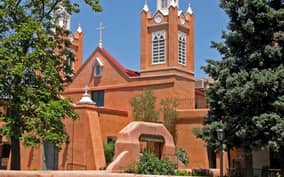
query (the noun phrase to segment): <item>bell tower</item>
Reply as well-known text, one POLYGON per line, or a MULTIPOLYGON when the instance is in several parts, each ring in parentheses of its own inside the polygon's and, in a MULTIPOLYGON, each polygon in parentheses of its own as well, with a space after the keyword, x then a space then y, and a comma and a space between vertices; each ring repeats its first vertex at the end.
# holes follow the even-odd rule
POLYGON ((141 13, 141 50, 140 63, 141 75, 156 72, 169 71, 169 70, 177 72, 189 73, 194 74, 194 15, 190 6, 190 4, 186 12, 179 11, 178 0, 157 0, 157 7, 155 12, 152 16, 146 1, 143 9, 141 13))

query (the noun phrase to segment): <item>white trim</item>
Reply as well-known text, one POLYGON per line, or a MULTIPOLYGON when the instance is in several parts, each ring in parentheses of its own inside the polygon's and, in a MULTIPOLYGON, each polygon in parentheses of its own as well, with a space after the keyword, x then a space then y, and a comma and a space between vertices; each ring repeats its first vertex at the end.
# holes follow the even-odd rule
POLYGON ((156 31, 152 33, 152 64, 162 64, 166 63, 166 48, 167 46, 166 41, 167 43, 166 36, 166 30, 159 30, 161 31, 156 31))
POLYGON ((103 62, 97 57, 96 56, 96 61, 102 68, 104 66, 103 62))
POLYGON ((104 66, 101 60, 97 57, 95 60, 95 62, 93 68, 93 73, 94 77, 97 77, 102 76, 103 70, 103 66, 104 66), (99 68, 99 72, 98 70, 99 68))

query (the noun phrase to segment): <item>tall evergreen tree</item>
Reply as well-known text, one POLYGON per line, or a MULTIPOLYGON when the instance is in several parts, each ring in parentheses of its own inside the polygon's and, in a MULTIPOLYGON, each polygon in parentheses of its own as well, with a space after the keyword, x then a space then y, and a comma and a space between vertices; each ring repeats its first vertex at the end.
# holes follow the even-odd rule
MULTIPOLYGON (((68 0, 1 0, 0 5, 0 106, 8 108, 10 114, 0 114, 1 121, 5 122, 4 126, 0 128, 0 135, 8 137, 11 141, 11 151, 12 158, 11 165, 11 169, 20 170, 20 140, 27 146, 33 146, 38 145, 45 141, 54 144, 58 149, 67 137, 62 120, 63 118, 68 117, 74 119, 78 117, 72 109, 71 104, 69 99, 60 98, 60 94, 63 90, 63 83, 71 80, 72 71, 71 67, 66 61, 74 59, 73 53, 68 49, 70 42, 68 39, 69 32, 55 25, 53 12, 60 7, 64 8, 71 14, 79 11, 78 4, 72 3, 68 0)), ((96 11, 100 11, 101 7, 98 0, 84 0, 96 11)))
MULTIPOLYGON (((200 135, 211 147, 219 147, 216 130, 222 128, 225 133, 225 138, 224 143, 227 149, 242 148, 245 152, 246 176, 252 177, 252 151, 265 147, 271 147, 276 151, 284 152, 284 45, 284 9, 272 7, 272 3, 265 0, 221 0, 220 5, 225 11, 230 19, 227 31, 222 34, 223 43, 212 42, 212 47, 216 48, 222 56, 222 60, 208 60, 208 65, 203 68, 216 82, 207 92, 207 96, 210 107, 210 110, 205 120, 205 125, 200 135)), ((282 156, 282 173, 284 173, 283 160, 284 156, 282 156)))

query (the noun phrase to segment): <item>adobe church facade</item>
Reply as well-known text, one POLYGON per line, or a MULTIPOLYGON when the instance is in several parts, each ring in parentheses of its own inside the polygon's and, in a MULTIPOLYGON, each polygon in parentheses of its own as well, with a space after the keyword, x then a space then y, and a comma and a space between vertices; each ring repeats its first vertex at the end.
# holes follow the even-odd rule
POLYGON ((68 140, 63 146, 58 155, 54 152, 44 152, 42 148, 22 148, 21 169, 41 169, 45 161, 56 161, 56 165, 58 169, 74 170, 85 169, 92 170, 105 168, 106 164, 104 154, 103 145, 116 138, 121 130, 134 120, 130 103, 131 99, 146 90, 151 90, 157 99, 157 109, 159 109, 160 100, 168 97, 175 98, 179 101, 178 112, 176 148, 182 148, 187 151, 190 163, 187 168, 209 168, 209 164, 208 151, 203 141, 196 138, 193 132, 193 128, 201 128, 203 123, 203 118, 207 113, 208 109, 196 109, 196 105, 195 96, 203 93, 195 89, 194 66, 194 15, 189 5, 187 12, 180 11, 178 5, 178 0, 157 0, 157 9, 152 15, 146 3, 141 13, 141 35, 140 72, 130 70, 121 65, 118 60, 113 57, 109 51, 103 47, 102 41, 100 41, 98 46, 87 60, 82 64, 83 33, 80 26, 73 38, 73 49, 75 53, 74 73, 73 82, 65 86, 63 97, 72 99, 74 104, 74 108, 81 118, 75 121, 69 120, 65 120, 65 127, 68 134, 68 140), (57 157, 49 157, 53 155, 57 157))

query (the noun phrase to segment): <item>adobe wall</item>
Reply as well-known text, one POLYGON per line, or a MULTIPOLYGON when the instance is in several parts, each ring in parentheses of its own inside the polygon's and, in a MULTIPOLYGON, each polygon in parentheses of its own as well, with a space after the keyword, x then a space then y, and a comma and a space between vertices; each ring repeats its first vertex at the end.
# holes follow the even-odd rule
POLYGON ((196 128, 202 129, 203 125, 204 116, 208 113, 208 109, 201 109, 199 110, 179 110, 178 113, 177 128, 176 126, 177 132, 177 138, 176 147, 179 148, 186 150, 189 157, 189 164, 187 168, 207 168, 209 167, 209 163, 207 153, 207 149, 204 142, 200 139, 196 138, 195 133, 194 135, 193 130, 196 128))
MULTIPOLYGON (((101 133, 101 129, 97 111, 92 109, 95 107, 85 105, 77 105, 74 110, 80 115, 80 119, 75 121, 67 119, 64 120, 65 128, 69 136, 68 141, 64 143, 60 152, 58 156, 58 168, 64 170, 62 169, 73 170, 100 169, 105 167, 105 161, 103 147, 103 143, 101 133)), ((42 169, 42 145, 34 148, 26 148, 23 146, 21 146, 21 170, 37 170, 42 169)))

